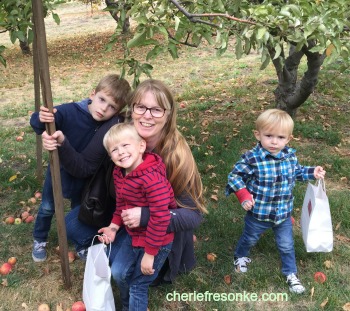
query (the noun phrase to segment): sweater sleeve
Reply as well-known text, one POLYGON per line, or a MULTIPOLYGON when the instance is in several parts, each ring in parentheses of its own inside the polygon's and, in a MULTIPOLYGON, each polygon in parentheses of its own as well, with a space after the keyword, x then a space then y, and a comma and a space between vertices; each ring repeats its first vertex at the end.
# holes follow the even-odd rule
MULTIPOLYGON (((167 233, 174 232, 178 232, 197 229, 196 228, 200 225, 203 220, 203 216, 201 212, 197 209, 195 203, 189 195, 185 194, 186 195, 180 195, 177 199, 184 207, 179 207, 175 210, 171 210, 170 213, 171 216, 170 223, 167 229, 167 233)), ((142 207, 141 212, 141 216, 140 227, 146 227, 150 216, 148 207, 142 207)))
POLYGON ((118 116, 105 122, 97 131, 89 143, 84 150, 80 153, 78 152, 71 146, 69 141, 65 139, 61 147, 58 148, 60 159, 60 163, 65 170, 75 177, 80 178, 85 178, 90 176, 94 174, 107 152, 103 145, 103 138, 107 131, 114 125, 120 122, 122 122, 123 118, 118 116))

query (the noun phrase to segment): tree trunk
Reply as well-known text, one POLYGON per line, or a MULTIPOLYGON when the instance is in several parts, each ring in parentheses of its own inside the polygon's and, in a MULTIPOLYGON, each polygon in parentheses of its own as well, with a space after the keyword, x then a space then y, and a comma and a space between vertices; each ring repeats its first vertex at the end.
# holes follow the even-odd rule
MULTIPOLYGON (((109 11, 114 20, 118 23, 120 20, 119 14, 120 10, 120 6, 121 7, 126 11, 131 8, 130 5, 127 5, 124 3, 123 2, 118 4, 118 1, 106 0, 105 1, 105 3, 108 9, 110 9, 109 11)), ((126 17, 124 21, 123 26, 122 33, 124 33, 124 34, 128 32, 130 27, 130 21, 128 17, 126 17)))
POLYGON ((31 55, 31 52, 30 47, 27 41, 19 41, 20 43, 20 47, 23 55, 31 55))
MULTIPOLYGON (((308 47, 304 46, 300 51, 295 51, 295 46, 291 46, 288 57, 284 58, 284 53, 280 53, 284 61, 284 65, 280 59, 272 60, 275 67, 278 78, 278 86, 274 92, 276 103, 276 107, 286 111, 293 117, 295 116, 298 108, 304 103, 314 90, 317 84, 319 72, 325 58, 325 54, 313 53, 308 50, 315 45, 310 41, 308 47), (300 82, 298 80, 298 67, 303 56, 307 56, 307 68, 300 82)), ((274 49, 269 49, 271 58, 273 59, 274 53, 274 49)))

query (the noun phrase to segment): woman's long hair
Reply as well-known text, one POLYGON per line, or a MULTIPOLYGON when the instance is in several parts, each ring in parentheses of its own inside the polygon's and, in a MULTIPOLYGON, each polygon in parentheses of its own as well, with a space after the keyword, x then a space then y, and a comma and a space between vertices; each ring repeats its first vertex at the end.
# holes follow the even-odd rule
MULTIPOLYGON (((160 155, 167 168, 167 177, 172 186, 174 193, 176 197, 186 194, 190 195, 199 210, 206 213, 207 211, 204 205, 203 196, 203 185, 196 164, 189 146, 184 138, 177 128, 177 109, 172 94, 165 84, 158 80, 149 79, 142 82, 136 89, 133 94, 130 104, 131 107, 134 103, 139 103, 146 92, 151 91, 159 105, 168 112, 167 120, 162 130, 156 147, 155 152, 160 155)), ((177 202, 179 206, 184 207, 180 202, 177 202)))

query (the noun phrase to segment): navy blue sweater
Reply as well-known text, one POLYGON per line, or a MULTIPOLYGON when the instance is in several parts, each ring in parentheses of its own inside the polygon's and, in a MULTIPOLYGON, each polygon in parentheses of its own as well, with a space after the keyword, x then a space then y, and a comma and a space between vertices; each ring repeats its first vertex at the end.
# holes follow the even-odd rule
MULTIPOLYGON (((85 99, 80 102, 76 102, 64 104, 54 107, 58 110, 55 114, 55 120, 56 130, 61 130, 72 146, 78 152, 83 150, 91 140, 97 129, 105 122, 99 122, 94 120, 87 108, 91 101, 90 99, 85 99)), ((45 130, 45 123, 41 123, 39 119, 39 113, 37 111, 31 115, 30 124, 35 132, 40 136, 45 130)))

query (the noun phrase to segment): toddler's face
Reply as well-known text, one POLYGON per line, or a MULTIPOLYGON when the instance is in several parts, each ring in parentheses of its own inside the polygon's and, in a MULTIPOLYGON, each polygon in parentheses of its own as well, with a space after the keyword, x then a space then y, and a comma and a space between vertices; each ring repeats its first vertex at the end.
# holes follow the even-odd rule
POLYGON ((265 128, 258 131, 254 131, 254 134, 257 140, 261 142, 262 147, 268 151, 273 155, 277 155, 288 143, 291 140, 292 136, 288 131, 277 128, 272 127, 270 128, 265 128))
POLYGON ((125 168, 127 174, 134 170, 138 165, 142 163, 142 157, 146 147, 146 144, 144 140, 139 140, 127 135, 117 141, 109 143, 108 149, 110 156, 112 160, 116 165, 120 167, 125 168))

